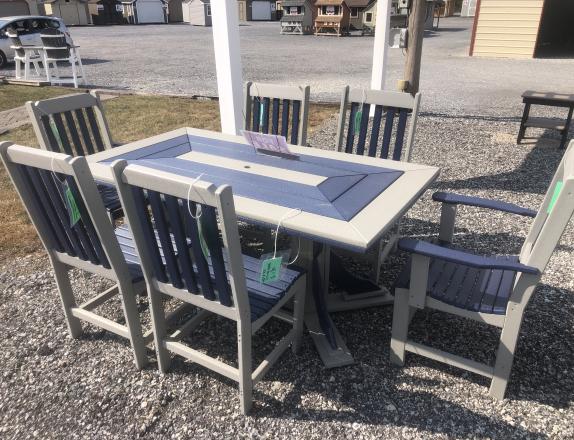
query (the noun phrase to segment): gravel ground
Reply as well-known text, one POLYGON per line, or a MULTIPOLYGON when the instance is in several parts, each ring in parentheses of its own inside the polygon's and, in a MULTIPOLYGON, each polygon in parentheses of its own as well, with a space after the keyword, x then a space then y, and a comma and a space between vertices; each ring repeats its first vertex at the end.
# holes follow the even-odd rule
MULTIPOLYGON (((129 346, 121 339, 88 326, 83 337, 75 341, 68 336, 55 285, 46 257, 41 253, 7 262, 0 268, 0 375, 0 437, 8 439, 36 438, 370 438, 375 439, 420 438, 574 438, 572 397, 574 393, 574 278, 571 271, 574 232, 571 224, 563 238, 526 313, 511 381, 504 402, 493 401, 487 394, 487 379, 409 354, 405 368, 394 367, 388 362, 392 310, 389 306, 333 315, 357 362, 352 366, 331 370, 324 369, 308 334, 298 357, 288 352, 255 389, 255 405, 250 417, 240 416, 236 384, 196 365, 175 358, 169 374, 161 375, 150 351, 151 364, 144 371, 136 371, 129 346)), ((515 145, 518 119, 455 116, 448 117, 423 114, 420 119, 413 161, 441 166, 443 172, 435 188, 499 198, 536 209, 560 157, 553 139, 546 137, 529 145, 515 145)), ((412 338, 483 361, 493 360, 498 330, 438 313, 419 312, 412 323, 412 338)), ((456 242, 479 252, 516 253, 530 224, 529 220, 473 209, 460 209, 456 242)), ((236 352, 231 323, 214 318, 202 325, 194 342, 209 352, 231 360, 236 352), (227 329, 232 336, 222 342, 220 337, 227 329)), ((404 224, 404 233, 421 237, 436 233, 440 207, 431 202, 429 191, 410 212, 404 224)), ((286 330, 285 324, 273 323, 256 337, 255 358, 264 355, 286 330)), ((74 283, 82 300, 89 291, 103 290, 108 282, 75 274, 74 283)), ((310 143, 317 146, 333 145, 335 118, 311 138, 310 143)), ((390 286, 406 256, 397 254, 385 266, 383 283, 390 286)), ((109 304, 103 311, 110 316, 118 316, 117 304, 109 304)), ((146 298, 140 298, 144 322, 148 321, 146 298)))

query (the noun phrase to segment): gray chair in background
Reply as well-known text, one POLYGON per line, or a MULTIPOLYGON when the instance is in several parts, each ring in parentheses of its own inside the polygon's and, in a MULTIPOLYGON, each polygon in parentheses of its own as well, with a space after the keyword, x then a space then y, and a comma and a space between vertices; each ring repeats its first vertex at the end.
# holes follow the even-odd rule
POLYGON ((46 69, 47 79, 51 84, 73 84, 76 89, 80 83, 87 84, 84 70, 79 51, 79 46, 73 46, 68 43, 65 35, 60 31, 56 29, 45 29, 41 31, 41 38, 44 51, 44 62, 47 67, 52 63, 54 67, 53 71, 48 68, 46 69), (61 76, 57 63, 61 64, 65 63, 70 65, 72 76, 68 77, 61 76))
POLYGON ((398 247, 402 250, 412 253, 412 259, 397 281, 394 309, 391 346, 391 359, 395 364, 404 365, 406 351, 411 352, 491 378, 490 395, 498 399, 504 398, 510 374, 524 312, 559 241, 574 212, 574 141, 572 141, 555 174, 538 212, 500 201, 440 192, 433 195, 433 199, 442 203, 441 225, 438 244, 405 238, 399 241, 398 247), (408 329, 411 317, 416 310, 426 308, 434 309, 502 328, 495 362, 493 366, 477 362, 418 343, 408 339, 408 329), (518 256, 506 256, 486 257, 451 249, 455 221, 457 205, 464 205, 496 210, 522 216, 535 217, 529 233, 518 256))
POLYGON ((288 86, 248 82, 245 86, 245 130, 285 136, 289 144, 305 146, 307 141, 307 133, 309 113, 309 102, 310 86, 288 86))
POLYGON ((283 268, 279 280, 266 283, 260 280, 261 260, 242 255, 231 186, 224 185, 217 187, 212 184, 136 165, 126 166, 126 161, 116 161, 113 165, 114 175, 127 219, 135 241, 136 254, 140 258, 148 288, 154 337, 160 371, 167 372, 170 362, 170 353, 174 353, 227 377, 239 383, 242 413, 248 413, 252 403, 252 388, 291 344, 294 352, 299 348, 303 329, 304 298, 306 283, 305 274, 299 270, 283 268), (191 347, 181 341, 209 315, 218 315, 236 322, 238 355, 238 369, 191 347), (253 372, 251 350, 252 336, 290 300, 294 300, 293 311, 293 327, 253 372), (165 295, 197 307, 200 311, 173 333, 167 331, 162 300, 165 295))
MULTIPOLYGON (((111 149, 114 145, 101 101, 96 91, 89 93, 84 93, 25 103, 35 134, 42 149, 63 153, 72 156, 87 156, 107 149, 111 149)), ((98 183, 98 188, 112 219, 121 217, 122 213, 121 205, 115 189, 112 185, 98 183)))
POLYGON ((136 365, 140 369, 146 365, 147 361, 145 342, 151 340, 151 333, 143 335, 137 307, 136 295, 145 291, 146 286, 139 264, 127 262, 117 238, 126 234, 122 228, 114 229, 108 218, 85 157, 76 157, 3 142, 0 146, 2 160, 37 232, 46 250, 54 272, 69 331, 73 338, 78 338, 82 332, 82 320, 109 331, 129 340, 133 349, 136 365), (116 285, 80 305, 76 304, 70 278, 70 270, 74 268, 89 272, 113 281, 116 285), (125 323, 117 322, 95 313, 94 309, 118 294, 121 299, 125 323))

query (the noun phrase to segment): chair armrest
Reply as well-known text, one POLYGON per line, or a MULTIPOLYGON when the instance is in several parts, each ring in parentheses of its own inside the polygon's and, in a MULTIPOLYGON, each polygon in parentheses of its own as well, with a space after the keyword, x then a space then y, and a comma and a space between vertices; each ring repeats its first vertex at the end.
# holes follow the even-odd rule
POLYGON ((404 251, 416 254, 439 259, 450 262, 462 264, 467 266, 485 269, 494 269, 507 270, 537 275, 541 274, 539 269, 506 259, 499 257, 487 257, 476 255, 461 251, 455 250, 424 241, 408 238, 404 238, 398 241, 398 248, 404 251))
POLYGON ((435 192, 432 197, 434 201, 457 205, 464 205, 490 209, 525 216, 535 218, 538 212, 536 211, 510 203, 489 199, 462 195, 453 193, 443 192, 435 192))

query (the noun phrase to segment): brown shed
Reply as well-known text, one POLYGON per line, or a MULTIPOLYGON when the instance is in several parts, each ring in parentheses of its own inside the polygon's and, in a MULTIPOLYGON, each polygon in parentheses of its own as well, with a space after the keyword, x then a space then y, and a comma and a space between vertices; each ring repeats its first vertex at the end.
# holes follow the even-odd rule
POLYGON ((346 0, 317 0, 315 3, 318 15, 315 19, 315 35, 331 35, 340 36, 349 34, 350 24, 350 10, 345 1, 346 0))

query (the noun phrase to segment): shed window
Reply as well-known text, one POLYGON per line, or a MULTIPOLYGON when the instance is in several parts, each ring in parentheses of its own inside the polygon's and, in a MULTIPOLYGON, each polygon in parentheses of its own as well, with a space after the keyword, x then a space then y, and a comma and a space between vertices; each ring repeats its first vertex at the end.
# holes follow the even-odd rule
POLYGON ((352 18, 358 18, 359 16, 359 8, 355 7, 351 7, 353 8, 350 8, 351 12, 350 14, 352 18))
POLYGON ((365 20, 367 23, 371 23, 372 21, 372 13, 370 12, 368 12, 364 15, 366 16, 365 20))
POLYGON ((322 14, 325 15, 339 15, 339 6, 335 6, 330 5, 326 6, 323 6, 322 9, 322 14))
POLYGON ((209 3, 207 6, 206 4, 206 14, 207 16, 211 16, 211 7, 209 3))
POLYGON ((293 6, 288 8, 288 14, 291 15, 299 15, 303 13, 302 9, 304 9, 300 6, 294 7, 293 6))

